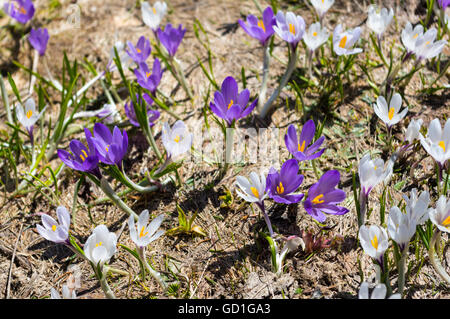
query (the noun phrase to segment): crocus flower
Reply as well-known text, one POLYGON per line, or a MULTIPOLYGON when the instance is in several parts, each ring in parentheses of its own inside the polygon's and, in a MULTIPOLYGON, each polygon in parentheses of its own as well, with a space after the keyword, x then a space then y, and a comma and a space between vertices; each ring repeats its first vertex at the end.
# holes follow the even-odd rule
POLYGON ((334 0, 310 0, 311 3, 315 9, 321 20, 324 15, 330 8, 334 3, 334 0))
POLYGON ((403 197, 406 203, 406 209, 407 213, 414 222, 419 225, 424 223, 428 220, 429 216, 428 212, 428 208, 430 201, 430 196, 428 191, 424 191, 418 196, 417 188, 413 188, 410 193, 410 198, 404 194, 403 197))
POLYGON ((321 25, 319 22, 312 24, 311 25, 308 30, 305 34, 303 39, 305 43, 308 47, 311 52, 315 51, 316 49, 322 45, 328 40, 329 36, 329 34, 326 28, 321 26, 321 25))
POLYGON ((438 0, 438 2, 441 8, 445 11, 448 6, 450 6, 450 0, 438 0))
POLYGON ((423 35, 423 27, 420 23, 416 25, 413 30, 412 24, 408 21, 404 29, 402 30, 401 37, 402 42, 405 47, 407 51, 407 55, 411 55, 415 50, 416 44, 417 39, 423 35))
POLYGON ((117 165, 120 169, 122 160, 125 155, 127 151, 128 145, 128 137, 125 129, 122 134, 117 126, 115 126, 112 134, 107 126, 101 123, 96 123, 94 126, 94 137, 92 137, 92 141, 95 147, 96 152, 100 161, 106 164, 111 165, 117 165))
POLYGON ((372 225, 369 227, 362 225, 359 231, 359 239, 362 247, 365 253, 377 261, 383 269, 383 256, 385 252, 389 245, 388 239, 388 235, 385 229, 375 225, 372 225))
POLYGON ((105 123, 110 124, 121 121, 121 117, 115 105, 113 104, 104 104, 104 105, 101 109, 90 111, 81 111, 74 114, 73 119, 81 118, 86 117, 96 117, 103 121, 105 123))
POLYGON ((445 163, 450 157, 450 119, 447 119, 443 131, 440 124, 439 119, 434 119, 430 122, 427 134, 425 138, 420 132, 419 138, 422 145, 429 155, 431 155, 440 166, 443 167, 445 163))
POLYGON ((447 200, 445 196, 441 195, 436 203, 436 209, 430 209, 429 214, 430 219, 436 226, 440 231, 450 233, 450 200, 447 200))
POLYGON ((190 150, 193 140, 193 134, 189 132, 184 122, 179 119, 171 128, 167 122, 163 123, 162 136, 162 141, 165 148, 170 159, 175 160, 181 155, 190 150))
MULTIPOLYGON (((367 282, 363 282, 360 287, 358 298, 359 299, 385 299, 387 290, 385 284, 381 283, 377 284, 373 290, 369 298, 369 283, 367 282)), ((401 294, 397 293, 396 294, 392 294, 388 299, 401 299, 401 294)))
POLYGON ((157 230, 160 226, 164 219, 163 213, 155 218, 148 225, 149 217, 149 210, 143 210, 139 216, 137 223, 137 229, 136 227, 134 217, 130 216, 128 223, 130 232, 130 236, 133 242, 139 247, 145 247, 157 239, 164 234, 165 230, 157 230))
POLYGON ((407 141, 411 144, 412 144, 414 140, 419 139, 419 137, 421 126, 423 122, 423 120, 421 119, 413 119, 409 124, 405 134, 405 141, 407 141))
POLYGON ((103 264, 109 262, 110 258, 115 254, 116 250, 117 241, 117 237, 115 233, 109 231, 105 225, 99 225, 94 229, 92 234, 88 238, 84 246, 84 253, 87 259, 93 263, 96 267, 98 265, 103 266, 103 264))
POLYGON ((377 103, 374 106, 374 110, 377 115, 386 125, 390 129, 394 125, 401 121, 405 116, 408 111, 408 108, 405 108, 401 113, 400 110, 402 102, 401 94, 395 93, 392 97, 388 107, 388 104, 383 96, 379 96, 377 99, 377 103))
POLYGON ((363 195, 367 196, 374 187, 384 180, 388 173, 384 168, 384 162, 381 158, 377 158, 373 160, 371 159, 370 154, 366 154, 360 161, 358 169, 359 176, 361 188, 361 191, 363 195))
POLYGON ((161 65, 159 59, 155 58, 151 74, 146 62, 139 63, 139 68, 135 69, 134 72, 137 78, 137 81, 140 86, 148 90, 154 95, 160 82, 163 74, 163 70, 161 69, 161 65))
POLYGON ((146 61, 149 56, 150 56, 151 52, 151 50, 150 41, 143 36, 141 36, 138 41, 136 47, 129 40, 127 43, 129 51, 127 49, 126 51, 129 56, 138 64, 146 61))
POLYGON ((173 28, 170 23, 166 25, 163 32, 160 27, 157 31, 157 36, 161 43, 167 50, 170 56, 173 57, 175 54, 184 36, 186 29, 183 29, 181 23, 178 28, 173 28))
POLYGON ((4 4, 4 9, 6 13, 19 22, 23 24, 27 23, 34 16, 35 10, 34 6, 31 0, 14 0, 8 2, 4 4))
POLYGON ((33 131, 34 125, 42 115, 46 108, 46 106, 39 114, 36 106, 35 102, 32 98, 28 98, 23 107, 19 102, 16 106, 16 113, 17 119, 27 130, 31 140, 33 144, 34 142, 33 135, 33 131))
POLYGON ((335 188, 340 180, 340 173, 336 170, 330 170, 324 173, 317 183, 311 186, 308 192, 308 196, 303 203, 306 212, 319 222, 322 223, 326 220, 326 216, 323 214, 341 215, 345 214, 349 211, 347 208, 338 206, 335 204, 342 202, 346 197, 345 191, 335 188))
POLYGON ((36 30, 32 28, 29 35, 28 39, 33 48, 39 52, 40 56, 44 55, 46 51, 47 45, 49 38, 49 34, 47 29, 45 28, 40 28, 36 30))
POLYGON ((224 80, 221 87, 221 91, 216 91, 214 94, 214 102, 209 103, 211 110, 219 117, 223 119, 231 126, 235 121, 245 117, 250 114, 255 107, 258 99, 256 99, 248 106, 250 94, 248 88, 239 93, 236 80, 230 76, 224 80))
POLYGON ((350 29, 344 32, 343 31, 341 24, 338 24, 334 30, 333 35, 333 46, 334 52, 338 55, 347 55, 356 54, 362 52, 362 48, 353 48, 352 50, 353 45, 357 42, 360 36, 361 32, 361 28, 357 27, 353 29, 350 29))
POLYGON ((288 131, 284 138, 286 147, 291 154, 299 161, 312 160, 321 156, 325 150, 325 149, 318 150, 326 137, 322 136, 315 141, 312 145, 310 145, 314 137, 315 133, 315 124, 313 120, 308 120, 304 125, 301 132, 299 137, 297 137, 297 133, 294 125, 292 124, 288 127, 288 131))
POLYGON ((380 39, 382 35, 385 31, 391 22, 394 15, 393 9, 391 7, 389 10, 383 7, 380 11, 375 5, 370 5, 368 11, 368 16, 367 25, 377 36, 380 39))
MULTIPOLYGON (((156 110, 152 110, 148 107, 153 103, 153 101, 148 94, 144 93, 142 95, 145 102, 144 104, 147 109, 147 114, 150 127, 152 127, 156 124, 154 123, 160 116, 160 112, 156 110)), ((135 111, 133 102, 131 100, 130 103, 131 104, 125 103, 124 110, 125 108, 125 113, 127 116, 131 124, 137 127, 140 127, 135 111)), ((136 94, 136 98, 139 102, 139 96, 140 95, 136 94)))
POLYGON ((298 163, 296 159, 290 159, 285 162, 282 166, 279 173, 272 166, 269 172, 266 181, 266 191, 269 197, 273 199, 274 201, 279 203, 290 204, 299 202, 304 196, 304 194, 291 194, 297 190, 303 181, 304 177, 300 174, 298 174, 299 168, 298 163))
POLYGON ((238 21, 240 25, 244 30, 248 34, 252 37, 260 41, 261 45, 264 46, 266 45, 268 41, 274 33, 273 27, 276 22, 272 8, 269 6, 264 10, 263 15, 261 20, 259 20, 253 15, 248 15, 247 18, 246 23, 240 19, 238 21))
POLYGON ((291 12, 287 12, 286 15, 281 11, 278 11, 276 18, 276 24, 273 28, 277 35, 285 41, 291 44, 292 48, 295 49, 297 45, 304 35, 306 26, 303 18, 302 17, 291 12))
POLYGON ((399 246, 400 250, 403 251, 406 246, 414 235, 416 231, 417 224, 410 214, 406 214, 402 213, 398 207, 394 206, 390 210, 388 219, 387 228, 389 235, 399 246))
POLYGON ((441 40, 434 42, 436 38, 437 34, 437 30, 433 27, 425 32, 424 34, 418 37, 415 44, 415 48, 414 52, 419 60, 430 59, 440 54, 447 42, 446 40, 441 40))
POLYGON ((157 1, 154 5, 153 7, 148 4, 150 3, 144 2, 141 3, 141 8, 142 16, 144 23, 148 26, 155 32, 159 26, 161 22, 167 11, 167 4, 164 2, 157 1))
POLYGON ((63 285, 62 288, 62 298, 61 297, 61 296, 56 289, 52 288, 51 289, 51 299, 76 299, 77 298, 76 295, 75 290, 70 290, 67 285, 63 285))
POLYGON ((72 154, 67 151, 62 149, 58 149, 57 153, 60 159, 69 167, 75 170, 91 173, 100 178, 100 171, 98 167, 98 158, 95 147, 92 141, 92 135, 90 131, 86 128, 84 129, 86 138, 88 144, 88 148, 81 142, 75 139, 70 142, 69 147, 72 153, 72 154))
POLYGON ((236 185, 243 191, 236 190, 237 194, 246 201, 249 202, 258 204, 259 208, 264 206, 264 200, 267 196, 266 189, 266 178, 261 171, 260 175, 254 172, 250 172, 250 180, 243 176, 236 176, 236 185))
POLYGON ((64 206, 60 206, 56 208, 56 212, 59 223, 54 219, 50 216, 46 214, 42 214, 42 218, 41 216, 43 226, 37 224, 36 228, 40 235, 46 239, 53 242, 57 243, 61 243, 68 244, 70 221, 70 214, 64 206))

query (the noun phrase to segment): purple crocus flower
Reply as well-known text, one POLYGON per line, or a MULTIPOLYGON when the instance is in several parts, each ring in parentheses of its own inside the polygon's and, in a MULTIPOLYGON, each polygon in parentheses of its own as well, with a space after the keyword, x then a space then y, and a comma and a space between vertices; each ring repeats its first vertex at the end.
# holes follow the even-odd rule
POLYGON ((248 34, 252 37, 260 41, 263 47, 265 46, 270 38, 274 33, 273 26, 277 23, 272 9, 270 6, 264 10, 263 15, 261 20, 259 20, 253 15, 248 15, 246 23, 240 19, 238 21, 240 25, 244 30, 248 34))
POLYGON ((100 171, 98 165, 99 160, 96 151, 95 147, 92 141, 92 135, 90 131, 85 127, 85 134, 88 145, 88 148, 81 142, 75 139, 70 142, 69 146, 71 153, 65 150, 61 149, 58 150, 57 153, 62 162, 74 170, 91 173, 97 176, 97 177, 101 177, 100 171))
POLYGON ((440 7, 445 11, 448 6, 450 6, 450 0, 438 0, 440 7))
MULTIPOLYGON (((144 93, 143 95, 142 95, 146 105, 148 118, 149 123, 150 127, 154 126, 154 122, 160 117, 160 112, 156 110, 152 110, 148 107, 153 103, 153 101, 149 95, 144 93)), ((140 127, 140 124, 138 122, 134 107, 134 105, 132 101, 130 101, 130 104, 126 103, 124 107, 125 109, 125 113, 127 116, 131 124, 137 127, 140 127)), ((136 98, 138 102, 139 103, 140 103, 139 96, 140 95, 136 94, 136 98)))
POLYGON ((32 28, 28 39, 33 48, 39 52, 40 56, 42 56, 45 54, 49 38, 49 34, 47 29, 45 28, 40 28, 36 30, 32 28))
POLYGON ((157 33, 158 38, 163 45, 167 50, 170 56, 173 57, 175 54, 184 36, 186 29, 183 29, 181 23, 177 29, 172 27, 170 23, 165 26, 164 32, 160 29, 162 28, 158 28, 157 33))
POLYGON ((151 52, 151 50, 150 41, 143 36, 141 36, 138 41, 136 47, 129 41, 127 42, 129 50, 130 51, 126 50, 127 54, 138 64, 146 61, 149 56, 150 56, 151 52))
POLYGON ((155 58, 153 65, 152 73, 150 73, 148 66, 145 62, 139 63, 139 68, 135 69, 134 72, 137 78, 137 81, 140 86, 148 90, 153 94, 155 94, 157 88, 161 80, 164 71, 161 69, 161 65, 159 59, 155 58))
POLYGON ((316 142, 309 146, 314 136, 315 132, 315 125, 313 120, 308 120, 304 125, 301 133, 298 140, 296 130, 294 125, 292 124, 289 126, 287 134, 285 136, 285 144, 289 152, 299 161, 311 160, 317 158, 321 156, 325 149, 321 149, 320 151, 316 152, 323 142, 325 138, 324 136, 320 137, 316 142))
POLYGON ((111 165, 116 165, 121 169, 121 162, 127 151, 128 143, 128 137, 125 129, 122 134, 117 126, 115 126, 112 134, 107 126, 101 123, 96 123, 94 126, 94 136, 92 139, 94 145, 100 161, 106 164, 111 165))
POLYGON ((248 89, 246 89, 239 93, 238 90, 238 86, 236 80, 230 76, 224 80, 221 87, 221 91, 216 91, 214 95, 214 102, 209 103, 211 110, 219 117, 223 119, 231 126, 234 121, 245 117, 250 114, 255 107, 258 100, 257 98, 247 107, 249 101, 250 93, 248 89))
POLYGON ((4 11, 13 18, 17 20, 19 22, 23 24, 25 24, 34 17, 35 10, 34 6, 31 0, 13 0, 15 1, 10 1, 4 4, 4 11))
POLYGON ((345 214, 349 211, 347 208, 338 206, 335 204, 341 202, 346 198, 346 194, 343 190, 335 189, 340 180, 340 173, 336 170, 330 170, 323 174, 317 183, 311 186, 308 192, 308 196, 303 204, 306 212, 319 222, 322 223, 326 220, 326 216, 322 213, 337 215, 341 215, 345 214))
POLYGON ((299 168, 298 163, 296 159, 290 159, 285 162, 282 166, 279 173, 272 167, 269 171, 266 181, 266 191, 269 197, 273 199, 275 202, 289 204, 296 203, 300 201, 304 196, 304 194, 291 194, 296 191, 303 181, 304 177, 300 174, 298 174, 299 168))

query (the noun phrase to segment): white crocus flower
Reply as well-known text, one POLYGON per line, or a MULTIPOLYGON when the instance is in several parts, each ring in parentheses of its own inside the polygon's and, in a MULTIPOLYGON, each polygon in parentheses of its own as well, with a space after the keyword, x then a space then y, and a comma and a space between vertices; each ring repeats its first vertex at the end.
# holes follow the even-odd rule
POLYGON ((324 15, 330 8, 334 3, 336 1, 332 0, 310 0, 311 3, 315 9, 320 18, 322 18, 324 15))
POLYGON ((447 201, 446 197, 443 195, 441 195, 436 203, 436 208, 434 209, 430 209, 429 214, 430 219, 437 227, 440 231, 450 233, 450 200, 447 201))
POLYGON ((116 234, 108 231, 107 227, 104 225, 99 225, 94 229, 92 234, 88 238, 84 246, 84 251, 86 258, 92 262, 96 267, 99 263, 101 267, 105 263, 109 262, 110 258, 116 253, 117 238, 116 234))
MULTIPOLYGON (((387 290, 385 284, 381 283, 377 284, 369 297, 369 283, 365 282, 363 282, 360 287, 359 293, 358 296, 359 299, 385 299, 387 290)), ((394 294, 393 294, 387 299, 401 299, 401 295, 398 293, 394 294)))
POLYGON ((384 252, 385 252, 389 245, 387 233, 385 229, 375 225, 371 225, 370 228, 364 225, 360 227, 359 234, 359 239, 362 247, 365 253, 377 261, 382 266, 384 252))
POLYGON ((428 212, 428 208, 430 201, 430 196, 428 191, 424 191, 418 196, 417 188, 413 188, 410 193, 410 198, 403 194, 403 199, 405 200, 407 213, 410 217, 415 223, 420 225, 427 221, 429 217, 428 212))
POLYGON ((389 107, 386 100, 382 95, 377 98, 377 102, 374 106, 374 110, 377 115, 386 125, 389 128, 401 121, 405 116, 408 111, 408 108, 405 108, 401 113, 400 110, 402 102, 401 94, 396 93, 392 96, 389 107))
POLYGON ((58 243, 66 243, 68 242, 70 222, 70 214, 64 206, 58 206, 56 212, 59 223, 49 215, 43 214, 41 218, 43 226, 37 224, 36 228, 39 234, 46 239, 53 242, 58 243))
POLYGON ((145 2, 144 1, 141 5, 142 17, 145 24, 150 27, 155 32, 158 28, 167 11, 167 5, 165 2, 161 2, 157 1, 152 7, 149 3, 145 2))
POLYGON ((428 132, 425 138, 422 134, 418 135, 422 145, 429 155, 430 155, 437 161, 442 168, 445 163, 450 157, 450 119, 447 119, 443 131, 440 124, 439 119, 434 119, 429 123, 428 132))
POLYGON ((32 134, 33 127, 38 120, 42 115, 46 108, 46 107, 39 113, 36 109, 36 105, 34 99, 30 98, 23 105, 19 103, 16 106, 16 115, 19 122, 26 128, 30 135, 32 134))
POLYGON ((361 188, 361 191, 367 196, 374 187, 384 180, 388 173, 388 170, 384 169, 384 162, 381 158, 377 158, 373 160, 371 159, 370 154, 366 154, 360 161, 358 169, 359 176, 361 188))
POLYGON ((349 29, 343 32, 342 25, 340 24, 336 26, 333 32, 333 46, 334 52, 338 55, 347 55, 356 54, 362 52, 362 48, 352 48, 354 44, 358 41, 361 33, 361 28, 357 27, 353 29, 349 29))
POLYGON ((407 22, 407 23, 401 34, 401 39, 403 44, 407 50, 407 53, 410 54, 415 51, 416 43, 417 39, 423 35, 423 27, 420 23, 415 26, 413 30, 413 28, 410 22, 407 22))
POLYGON ((162 142, 166 150, 169 157, 173 160, 177 159, 181 155, 190 150, 193 140, 193 134, 188 131, 187 127, 183 121, 179 120, 170 128, 167 122, 163 123, 162 134, 162 142))
POLYGON ((73 117, 74 119, 86 117, 97 117, 103 121, 104 123, 111 124, 116 122, 120 122, 122 119, 119 113, 115 104, 105 104, 102 108, 97 110, 91 111, 82 111, 75 113, 73 117))
POLYGON ((164 234, 165 230, 157 230, 160 226, 164 219, 163 213, 155 218, 148 225, 149 217, 149 210, 144 210, 140 215, 137 222, 137 226, 136 228, 134 217, 130 216, 128 223, 130 232, 130 236, 134 243, 139 247, 145 247, 157 239, 164 234))
POLYGON ((322 28, 320 23, 318 22, 311 25, 308 30, 305 34, 303 39, 305 43, 311 51, 314 51, 328 40, 329 34, 326 29, 327 28, 322 28))
POLYGON ((237 194, 247 202, 263 204, 263 202, 267 195, 265 191, 266 187, 266 178, 262 172, 259 177, 256 172, 250 172, 250 180, 243 176, 237 176, 236 181, 236 185, 238 185, 242 191, 236 190, 237 194))
POLYGON ((51 288, 51 299, 76 299, 76 294, 74 290, 70 291, 70 290, 67 285, 63 285, 62 288, 62 298, 61 297, 57 290, 53 288, 51 288))
POLYGON ((436 38, 437 34, 437 30, 435 28, 431 28, 425 32, 422 36, 419 36, 415 44, 415 48, 414 52, 419 60, 430 59, 440 54, 447 42, 446 40, 441 40, 434 42, 436 38))
POLYGON ((402 251, 406 246, 414 235, 416 231, 416 227, 417 225, 415 220, 410 213, 406 214, 402 213, 398 207, 394 206, 390 210, 388 219, 387 228, 389 235, 399 246, 402 251))
POLYGON ((391 7, 389 10, 383 7, 380 11, 375 5, 370 5, 368 11, 368 17, 367 24, 370 29, 377 34, 377 38, 381 38, 381 36, 385 31, 391 22, 394 15, 393 9, 391 7))
POLYGON ((414 120, 413 118, 408 126, 408 127, 405 134, 405 140, 412 144, 414 140, 419 139, 420 130, 423 122, 423 120, 421 119, 414 120))

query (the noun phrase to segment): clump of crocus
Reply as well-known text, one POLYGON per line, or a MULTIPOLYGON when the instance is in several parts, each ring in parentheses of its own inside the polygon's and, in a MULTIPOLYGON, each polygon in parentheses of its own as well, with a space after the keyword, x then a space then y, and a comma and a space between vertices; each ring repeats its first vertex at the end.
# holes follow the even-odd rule
POLYGON ((150 6, 149 3, 145 1, 141 3, 141 10, 142 16, 144 23, 148 26, 155 32, 159 26, 163 18, 167 12, 167 4, 164 2, 157 1, 153 6, 150 6))
POLYGON ((335 27, 333 34, 333 49, 335 53, 339 56, 344 55, 350 55, 359 53, 363 52, 361 48, 353 48, 354 44, 358 41, 361 33, 361 28, 357 27, 353 29, 349 29, 344 32, 341 23, 335 27))
POLYGON ((119 128, 115 126, 112 134, 109 128, 105 125, 101 123, 96 123, 94 126, 94 135, 91 139, 94 146, 99 159, 102 163, 110 165, 117 165, 120 169, 122 166, 122 160, 125 155, 127 151, 128 145, 128 136, 125 130, 121 133, 119 128))
POLYGON ((429 212, 428 208, 430 201, 430 196, 428 191, 423 191, 419 196, 416 188, 413 188, 410 193, 410 197, 403 195, 403 199, 405 200, 406 206, 407 215, 410 215, 411 219, 418 225, 425 223, 429 218, 429 212))
MULTIPOLYGON (((160 117, 160 113, 159 111, 150 109, 151 104, 152 106, 153 101, 149 95, 145 93, 142 95, 147 112, 148 120, 150 127, 152 127, 156 124, 154 122, 160 117)), ((128 102, 124 104, 125 113, 127 116, 131 124, 137 127, 140 127, 135 111, 133 102, 131 100, 128 104, 128 102)), ((136 95, 137 102, 140 103, 139 95, 137 94, 136 95)))
POLYGON ((35 124, 39 119, 42 115, 46 108, 46 107, 39 113, 36 109, 36 105, 34 99, 30 98, 24 103, 23 107, 19 102, 16 106, 16 112, 17 120, 26 128, 30 138, 32 144, 34 144, 34 140, 33 129, 35 124))
POLYGON ((245 22, 240 19, 238 21, 240 25, 248 35, 260 41, 261 45, 265 46, 274 33, 273 27, 276 22, 272 8, 269 6, 264 10, 261 21, 253 15, 248 15, 246 22, 245 22))
POLYGON ((13 0, 8 2, 4 4, 4 9, 7 14, 22 24, 26 24, 33 17, 35 12, 35 8, 31 0, 13 0))
POLYGON ((164 71, 161 69, 161 65, 159 59, 155 58, 153 65, 151 73, 146 62, 139 63, 139 67, 134 70, 137 80, 138 84, 143 88, 148 89, 154 96, 159 85, 164 71))
POLYGON ((157 31, 158 38, 161 43, 166 49, 170 57, 174 57, 179 46, 186 32, 186 28, 183 29, 181 23, 178 28, 174 28, 169 22, 164 29, 164 32, 160 27, 157 31))
POLYGON ((368 10, 368 14, 367 25, 377 36, 378 40, 380 40, 383 34, 391 22, 394 15, 394 12, 392 8, 389 9, 383 8, 380 10, 374 5, 370 5, 368 10))
POLYGON ((277 276, 281 275, 283 271, 283 263, 287 253, 295 251, 300 245, 304 248, 304 244, 302 239, 294 235, 286 238, 283 237, 281 238, 284 242, 283 248, 280 250, 275 240, 273 240, 269 237, 265 237, 267 238, 272 249, 272 265, 273 269, 277 276))
POLYGON ((287 12, 285 15, 282 11, 278 11, 276 18, 276 24, 273 28, 277 35, 285 41, 289 43, 294 50, 304 35, 306 26, 304 20, 300 15, 296 15, 292 12, 287 12))
POLYGON ((344 191, 336 188, 340 180, 340 173, 336 170, 330 170, 323 174, 317 183, 311 186, 308 192, 308 196, 303 203, 306 212, 319 222, 322 223, 327 219, 323 213, 335 215, 343 215, 349 212, 347 208, 335 205, 341 202, 347 197, 344 191))
POLYGON ((392 126, 396 124, 402 120, 406 115, 408 111, 407 107, 400 112, 402 101, 401 95, 399 93, 395 93, 392 97, 390 101, 389 106, 385 98, 381 95, 377 97, 377 102, 374 106, 374 110, 377 116, 385 123, 387 127, 389 132, 390 132, 392 126))
POLYGON ((189 151, 191 147, 193 140, 193 134, 188 131, 187 127, 183 121, 178 120, 171 128, 167 122, 163 123, 162 136, 162 141, 165 148, 168 156, 167 161, 174 161, 178 159, 181 155, 189 151))
POLYGON ((313 160, 321 156, 325 150, 324 148, 319 151, 319 147, 323 144, 325 137, 323 136, 319 137, 312 145, 311 143, 314 137, 315 133, 315 124, 313 120, 308 120, 304 125, 300 134, 298 138, 297 133, 294 125, 292 124, 288 127, 288 131, 284 138, 286 147, 291 154, 299 161, 313 160))
POLYGON ((419 138, 423 147, 429 155, 431 155, 438 164, 441 171, 444 166, 447 160, 450 159, 450 119, 447 120, 443 130, 440 124, 439 119, 435 118, 430 122, 426 136, 423 136, 420 132, 419 138))
POLYGON ((56 212, 59 223, 54 219, 50 216, 46 214, 42 214, 41 218, 43 226, 37 224, 36 228, 39 234, 43 237, 48 240, 56 243, 69 244, 69 235, 70 219, 70 214, 64 206, 57 207, 56 212))
POLYGON ((311 3, 315 9, 319 17, 320 21, 322 21, 323 17, 325 14, 330 8, 334 3, 334 0, 310 0, 311 3))
POLYGON ((47 29, 45 28, 34 29, 32 28, 29 35, 28 39, 33 48, 39 52, 40 56, 44 55, 46 51, 47 45, 49 38, 49 34, 47 29))
POLYGON ((300 174, 298 174, 299 168, 298 163, 296 159, 290 159, 285 162, 282 166, 279 173, 272 166, 269 171, 266 182, 266 191, 269 197, 273 199, 275 202, 287 204, 292 204, 301 201, 305 194, 293 194, 299 187, 303 181, 304 177, 300 174))
POLYGON ((150 56, 151 52, 151 50, 150 41, 143 36, 141 36, 138 41, 136 46, 134 46, 132 42, 128 41, 127 43, 128 47, 129 50, 126 50, 127 54, 132 58, 134 62, 138 64, 146 61, 149 56, 150 56))
POLYGON ((214 94, 214 102, 209 103, 211 110, 219 117, 225 120, 230 128, 234 125, 235 121, 245 117, 251 113, 257 104, 257 97, 249 106, 250 91, 246 89, 239 93, 237 82, 233 77, 229 76, 222 82, 221 91, 216 91, 214 94))

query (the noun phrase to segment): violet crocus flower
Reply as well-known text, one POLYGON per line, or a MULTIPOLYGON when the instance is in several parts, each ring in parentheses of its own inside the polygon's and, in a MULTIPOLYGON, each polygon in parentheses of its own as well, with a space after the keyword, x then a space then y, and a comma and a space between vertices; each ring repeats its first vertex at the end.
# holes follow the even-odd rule
POLYGON ((166 48, 170 56, 173 57, 175 54, 184 36, 187 28, 183 29, 181 23, 178 28, 174 28, 169 22, 164 29, 164 31, 160 28, 158 28, 157 33, 158 38, 163 46, 166 48))
POLYGON ((122 134, 117 126, 115 126, 112 134, 107 126, 101 123, 96 123, 94 126, 94 137, 92 137, 92 141, 95 147, 99 160, 105 164, 112 165, 116 165, 121 169, 121 162, 127 151, 128 143, 128 137, 125 129, 122 134))
POLYGON ((340 178, 340 173, 336 170, 330 170, 323 174, 317 183, 311 186, 308 192, 308 196, 304 202, 304 207, 308 214, 310 215, 319 222, 322 223, 326 220, 326 216, 323 214, 342 215, 350 212, 347 208, 338 206, 335 204, 342 202, 346 197, 346 193, 342 190, 334 188, 338 185, 340 178))
POLYGON ((19 22, 23 24, 25 24, 34 17, 35 10, 34 6, 31 0, 13 0, 15 1, 10 1, 4 4, 4 11, 10 16, 15 19, 19 22))
POLYGON ((325 137, 323 136, 318 139, 310 146, 315 134, 315 124, 313 120, 308 120, 304 125, 298 139, 297 132, 294 125, 292 123, 289 127, 286 135, 285 136, 285 144, 289 152, 299 161, 311 160, 320 157, 326 149, 323 149, 317 151, 324 141, 325 137))
POLYGON ((100 171, 98 167, 98 161, 99 161, 94 144, 93 144, 91 132, 85 127, 85 134, 88 145, 88 148, 81 142, 75 139, 70 142, 69 146, 71 153, 65 150, 59 149, 57 153, 62 162, 72 169, 79 171, 86 172, 93 174, 101 179, 100 171))
POLYGON ((151 50, 150 41, 143 36, 141 36, 138 41, 136 46, 134 46, 129 40, 127 43, 129 50, 126 50, 127 54, 138 64, 146 61, 149 56, 150 56, 151 52, 151 50))
MULTIPOLYGON (((150 127, 152 127, 156 124, 154 123, 160 116, 160 112, 156 110, 152 110, 148 107, 153 103, 153 101, 148 94, 144 93, 142 96, 145 102, 147 110, 148 119, 150 127)), ((140 127, 135 111, 133 102, 131 100, 129 105, 127 102, 124 107, 125 109, 125 113, 127 116, 131 124, 137 127, 140 127)), ((139 103, 139 96, 140 95, 136 94, 136 98, 139 103)))
POLYGON ((47 29, 45 28, 40 28, 36 30, 32 28, 30 32, 29 38, 28 38, 30 43, 33 47, 35 49, 39 52, 40 56, 44 55, 46 51, 47 45, 49 38, 49 34, 47 29))
POLYGON ((153 94, 155 94, 157 88, 161 80, 164 71, 161 69, 161 65, 159 59, 155 58, 153 65, 152 72, 150 72, 148 66, 145 62, 139 63, 139 68, 135 69, 134 72, 137 78, 137 81, 140 86, 148 90, 153 94))
POLYGON ((42 214, 41 218, 43 226, 37 224, 36 228, 39 234, 46 239, 53 242, 58 243, 68 244, 69 242, 70 213, 68 211, 64 206, 58 206, 56 212, 59 223, 54 219, 50 216, 46 214, 42 214))
POLYGON ((268 41, 274 33, 273 26, 277 23, 272 9, 270 6, 264 10, 263 15, 261 20, 259 20, 253 15, 248 15, 247 18, 246 23, 240 19, 238 21, 240 25, 248 35, 260 41, 261 45, 264 46, 266 45, 268 41))
POLYGON ((280 38, 289 43, 292 47, 295 51, 295 49, 305 33, 306 25, 302 17, 291 12, 287 12, 286 15, 283 12, 279 11, 276 16, 276 24, 273 28, 280 38))
POLYGON ((304 177, 300 174, 298 174, 299 168, 298 163, 296 159, 290 159, 285 162, 282 166, 279 173, 272 166, 269 172, 266 181, 266 191, 269 197, 273 199, 274 201, 279 203, 290 204, 299 202, 304 196, 304 194, 291 194, 297 190, 303 181, 304 177))
POLYGON ((224 80, 221 87, 221 91, 216 91, 214 95, 214 102, 209 103, 211 110, 219 117, 225 120, 231 128, 234 122, 234 121, 245 117, 250 114, 255 107, 258 100, 257 98, 247 107, 249 101, 250 93, 248 89, 246 89, 239 93, 236 80, 230 76, 224 80))

